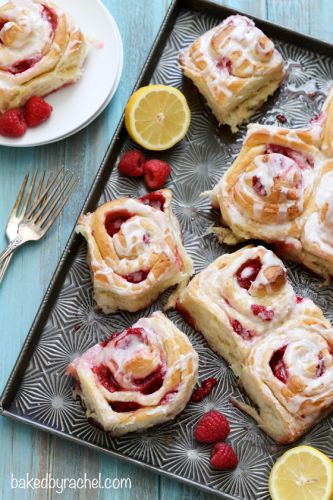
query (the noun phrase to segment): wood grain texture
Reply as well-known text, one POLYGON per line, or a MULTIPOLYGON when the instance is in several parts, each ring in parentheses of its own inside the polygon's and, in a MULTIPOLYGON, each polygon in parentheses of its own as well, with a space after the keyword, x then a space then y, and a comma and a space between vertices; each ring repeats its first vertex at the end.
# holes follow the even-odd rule
MULTIPOLYGON (((28 246, 16 254, 3 284, 0 288, 0 316, 1 324, 0 347, 0 390, 4 384, 14 363, 71 231, 129 96, 171 0, 104 0, 118 24, 124 44, 124 69, 120 86, 108 109, 89 127, 71 138, 50 146, 25 149, 0 148, 0 229, 5 227, 9 213, 27 169, 45 167, 52 172, 60 163, 80 174, 80 184, 70 202, 46 238, 37 244, 28 246)), ((0 457, 0 498, 6 500, 31 500, 64 498, 69 499, 164 500, 215 499, 214 495, 209 496, 179 483, 145 471, 140 468, 72 444, 60 439, 2 418, 0 422, 0 431, 2 450, 0 457), (10 490, 10 476, 24 477, 27 472, 36 477, 42 477, 48 472, 54 477, 80 477, 85 471, 92 477, 97 477, 99 472, 105 477, 131 477, 133 489, 112 491, 104 490, 69 490, 62 495, 42 490, 10 490)), ((220 2, 230 7, 280 23, 302 32, 333 42, 333 12, 331 0, 226 0, 220 2)), ((0 247, 5 246, 5 237, 0 233, 0 247)))

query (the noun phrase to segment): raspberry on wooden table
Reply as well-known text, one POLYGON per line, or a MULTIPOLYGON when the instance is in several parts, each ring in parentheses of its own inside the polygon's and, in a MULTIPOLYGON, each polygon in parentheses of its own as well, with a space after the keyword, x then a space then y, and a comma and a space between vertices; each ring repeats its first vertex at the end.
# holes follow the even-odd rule
POLYGON ((194 435, 197 441, 201 443, 212 443, 225 440, 228 435, 230 431, 230 427, 228 421, 225 416, 221 413, 217 411, 213 410, 205 414, 199 421, 194 430, 194 435))

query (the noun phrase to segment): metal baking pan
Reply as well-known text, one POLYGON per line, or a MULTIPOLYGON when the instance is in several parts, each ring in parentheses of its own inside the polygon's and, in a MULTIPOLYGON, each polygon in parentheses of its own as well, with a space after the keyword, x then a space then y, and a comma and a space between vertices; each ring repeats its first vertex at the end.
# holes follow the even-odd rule
MULTIPOLYGON (((177 312, 170 312, 169 316, 190 338, 200 357, 200 379, 215 376, 219 381, 211 395, 200 403, 191 403, 174 421, 144 432, 113 439, 88 422, 80 402, 72 399, 72 381, 66 377, 64 370, 69 361, 111 333, 129 326, 140 317, 163 307, 163 297, 147 310, 135 314, 119 313, 107 316, 94 310, 90 277, 86 262, 86 245, 79 236, 72 234, 2 395, 1 410, 2 414, 78 443, 123 459, 226 498, 268 499, 268 474, 275 459, 285 450, 262 432, 254 421, 230 404, 230 396, 245 400, 235 377, 224 361, 211 351, 201 335, 185 324, 177 312), (229 416, 232 431, 229 439, 239 458, 239 467, 233 471, 212 471, 209 463, 210 447, 199 445, 193 438, 193 425, 203 413, 214 407, 229 416)), ((168 184, 174 195, 173 207, 183 229, 186 248, 194 260, 196 272, 201 270, 218 256, 233 249, 218 244, 209 230, 211 224, 218 221, 218 213, 211 210, 209 200, 198 197, 199 193, 214 186, 239 152, 246 130, 244 125, 235 136, 225 127, 218 128, 216 121, 191 82, 183 78, 178 66, 178 53, 199 35, 237 11, 203 0, 175 0, 170 7, 135 88, 151 83, 162 83, 178 87, 186 94, 192 113, 192 123, 185 140, 167 152, 154 154, 172 165, 173 171, 168 184)), ((282 87, 252 119, 261 123, 279 124, 278 115, 283 115, 290 127, 303 126, 320 111, 329 83, 333 78, 333 46, 254 17, 257 25, 273 40, 286 59, 288 76, 282 87)), ((145 193, 144 184, 136 179, 120 177, 114 167, 120 154, 134 146, 128 136, 122 118, 81 212, 91 211, 106 200, 124 195, 140 196, 145 193)), ((321 279, 292 263, 288 268, 290 279, 296 290, 313 298, 329 318, 333 318, 333 288, 321 285, 321 279)), ((333 417, 328 417, 303 438, 301 442, 313 445, 332 457, 333 446, 333 417)))

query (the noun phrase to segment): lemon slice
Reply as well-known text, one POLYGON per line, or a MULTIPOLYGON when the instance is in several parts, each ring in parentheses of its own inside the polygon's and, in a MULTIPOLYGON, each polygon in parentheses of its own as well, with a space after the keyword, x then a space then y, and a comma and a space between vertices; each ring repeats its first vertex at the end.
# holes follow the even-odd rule
POLYGON ((190 123, 191 114, 185 97, 179 90, 171 86, 159 85, 150 85, 141 88, 132 95, 125 109, 125 124, 128 132, 133 140, 146 149, 156 151, 169 149, 183 138, 188 130, 190 123))
POLYGON ((303 445, 293 448, 284 453, 277 461, 274 465, 270 473, 269 484, 270 493, 273 500, 333 500, 333 462, 323 453, 312 447, 303 445))

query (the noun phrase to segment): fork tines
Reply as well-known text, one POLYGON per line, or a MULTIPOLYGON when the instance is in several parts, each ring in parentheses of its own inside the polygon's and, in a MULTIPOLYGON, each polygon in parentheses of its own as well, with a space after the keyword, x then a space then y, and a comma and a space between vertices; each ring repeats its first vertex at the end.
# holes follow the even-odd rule
MULTIPOLYGON (((36 169, 33 175, 21 210, 20 217, 25 220, 33 223, 41 228, 43 232, 46 232, 58 216, 71 195, 79 179, 71 172, 65 171, 64 167, 60 167, 55 173, 50 173, 45 182, 46 174, 45 170, 42 171, 35 191, 35 187, 38 173, 36 169), (28 206, 32 202, 30 207, 28 206)), ((29 175, 28 171, 24 179, 17 199, 13 208, 12 215, 17 215, 27 186, 29 175)))

